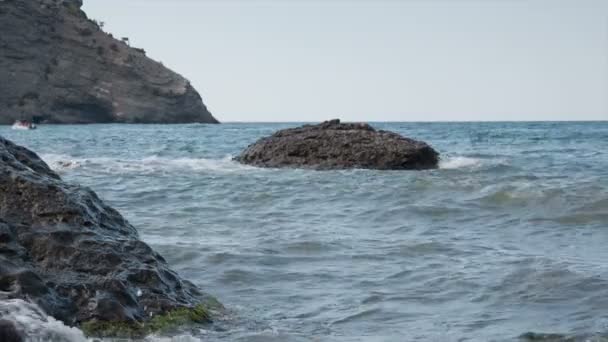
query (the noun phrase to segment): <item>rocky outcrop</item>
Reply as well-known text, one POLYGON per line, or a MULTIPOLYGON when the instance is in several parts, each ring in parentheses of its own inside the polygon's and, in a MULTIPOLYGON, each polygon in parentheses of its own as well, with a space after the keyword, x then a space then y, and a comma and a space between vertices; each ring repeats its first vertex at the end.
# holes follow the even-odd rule
POLYGON ((11 124, 18 119, 25 119, 48 123, 107 123, 114 122, 137 123, 218 123, 204 105, 200 96, 187 79, 166 68, 162 64, 147 57, 144 50, 130 47, 127 40, 118 40, 101 30, 101 24, 89 19, 81 9, 82 0, 0 0, 0 108, 0 124, 11 124))
POLYGON ((424 142, 413 140, 388 131, 376 130, 368 124, 360 123, 342 123, 338 120, 334 120, 315 125, 307 125, 297 128, 281 130, 269 137, 263 138, 251 145, 235 159, 242 163, 262 167, 295 167, 319 169, 345 169, 356 168, 385 170, 390 169, 400 170, 413 169, 431 169, 437 167, 439 156, 436 151, 424 142))
POLYGON ((137 230, 115 210, 107 205, 90 189, 66 183, 35 154, 0 137, 0 293, 8 299, 25 299, 38 305, 48 314, 70 325, 82 326, 95 335, 132 334, 126 327, 132 327, 142 334, 166 326, 162 316, 173 312, 172 322, 179 317, 186 321, 208 321, 210 309, 222 307, 212 298, 203 293, 193 284, 181 278, 168 267, 164 259, 138 238, 137 230))

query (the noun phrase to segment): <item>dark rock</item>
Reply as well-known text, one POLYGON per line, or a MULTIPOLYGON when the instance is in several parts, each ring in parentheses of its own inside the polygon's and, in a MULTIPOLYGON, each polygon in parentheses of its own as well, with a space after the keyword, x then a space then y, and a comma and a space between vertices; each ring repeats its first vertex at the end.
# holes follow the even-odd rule
POLYGON ((20 342, 24 341, 24 336, 17 329, 14 323, 10 321, 1 319, 0 322, 0 341, 7 342, 20 342))
POLYGON ((262 167, 295 167, 321 169, 343 169, 356 168, 385 170, 390 169, 400 170, 411 169, 429 169, 436 168, 438 164, 438 153, 426 143, 410 139, 388 131, 376 130, 366 123, 342 123, 338 120, 330 120, 317 125, 307 125, 297 128, 281 130, 269 137, 262 138, 250 146, 235 159, 242 163, 262 167))
POLYGON ((104 123, 115 122, 138 123, 217 123, 216 119, 209 113, 200 96, 187 79, 145 56, 141 49, 131 48, 127 42, 117 40, 101 30, 100 25, 87 17, 81 9, 82 0, 1 0, 0 5, 0 90, 0 124, 11 124, 17 119, 26 119, 49 123, 104 123))
POLYGON ((0 291, 8 294, 8 299, 26 299, 37 304, 48 314, 70 325, 94 322, 143 322, 171 311, 192 308, 200 310, 200 303, 218 303, 191 283, 182 279, 168 267, 164 259, 138 238, 137 230, 115 210, 108 206, 90 189, 66 183, 35 154, 0 137, 0 291))
POLYGON ((531 342, 535 341, 546 342, 589 342, 593 341, 595 342, 608 341, 608 336, 604 334, 592 334, 570 335, 561 334, 553 333, 539 333, 529 332, 519 336, 519 340, 523 342, 531 342))

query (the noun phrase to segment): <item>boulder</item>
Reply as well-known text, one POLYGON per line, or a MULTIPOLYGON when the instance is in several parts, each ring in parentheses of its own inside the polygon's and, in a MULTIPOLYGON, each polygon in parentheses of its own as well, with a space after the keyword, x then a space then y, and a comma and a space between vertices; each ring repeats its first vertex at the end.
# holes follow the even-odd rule
POLYGON ((119 40, 103 30, 103 23, 89 19, 81 8, 83 0, 0 0, 0 114, 0 124, 11 124, 19 118, 45 123, 83 124, 90 123, 218 123, 206 107, 198 93, 187 79, 147 56, 144 50, 131 47, 128 38, 119 40))
POLYGON ((281 130, 268 137, 264 137, 248 147, 234 159, 242 163, 255 166, 275 168, 284 167, 310 168, 323 170, 332 169, 349 169, 353 168, 391 170, 416 170, 437 168, 439 155, 434 149, 424 142, 413 140, 392 132, 381 130, 377 130, 365 123, 342 123, 337 119, 314 125, 307 125, 296 128, 281 130))
MULTIPOLYGON (((214 309, 221 310, 221 305, 190 282, 182 279, 168 267, 165 259, 140 240, 136 229, 115 210, 106 204, 90 189, 65 182, 33 152, 0 137, 0 292, 9 299, 25 299, 36 304, 48 314, 71 326, 83 326, 93 335, 130 335, 144 334, 165 326, 161 320, 164 315, 172 313, 187 320, 199 322, 208 321, 214 309), (147 321, 154 324, 146 326, 147 321)), ((2 329, 4 334, 11 334, 11 327, 6 325, 2 329)))

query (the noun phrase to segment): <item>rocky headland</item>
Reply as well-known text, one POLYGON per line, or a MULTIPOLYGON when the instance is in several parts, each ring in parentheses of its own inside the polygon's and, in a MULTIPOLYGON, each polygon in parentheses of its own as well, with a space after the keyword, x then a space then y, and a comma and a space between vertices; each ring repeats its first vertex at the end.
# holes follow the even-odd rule
POLYGON ((342 123, 338 120, 330 120, 317 125, 307 125, 296 128, 281 130, 268 137, 264 137, 248 147, 235 159, 241 163, 261 167, 279 168, 285 167, 309 168, 322 170, 359 168, 366 169, 395 170, 417 170, 438 168, 439 154, 426 143, 407 138, 392 132, 381 130, 377 130, 365 123, 342 123))
POLYGON ((143 49, 130 47, 127 38, 117 39, 102 30, 104 24, 90 19, 82 10, 82 0, 0 0, 0 115, 0 124, 11 124, 19 118, 45 123, 218 123, 202 102, 201 97, 188 80, 148 57, 143 49))
MULTIPOLYGON (((49 315, 71 326, 79 326, 90 336, 114 336, 133 337, 166 330, 178 325, 210 322, 213 312, 221 312, 221 304, 170 269, 163 258, 138 238, 137 230, 115 210, 107 205, 90 189, 65 182, 33 152, 0 137, 0 293, 3 300, 21 299, 36 304, 49 315)), ((11 335, 15 327, 1 320, 0 336, 11 335)))

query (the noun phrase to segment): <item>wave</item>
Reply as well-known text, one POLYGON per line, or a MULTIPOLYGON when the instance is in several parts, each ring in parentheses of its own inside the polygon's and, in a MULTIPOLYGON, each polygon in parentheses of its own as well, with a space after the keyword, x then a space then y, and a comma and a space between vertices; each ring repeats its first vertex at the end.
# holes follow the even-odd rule
POLYGON ((472 195, 469 199, 478 203, 492 206, 499 205, 526 205, 532 203, 537 204, 542 203, 546 203, 557 198, 562 198, 565 194, 565 190, 558 187, 546 187, 532 181, 515 181, 508 183, 488 185, 481 189, 476 193, 472 195))
MULTIPOLYGON (((147 342, 200 342, 203 340, 201 339, 188 334, 183 334, 185 335, 179 335, 168 337, 154 336, 156 335, 150 336, 148 336, 142 341, 147 342)), ((93 342, 98 340, 93 340, 89 342, 93 342)))
POLYGON ((371 309, 367 309, 359 311, 333 321, 329 323, 332 325, 337 325, 341 324, 350 323, 354 321, 359 321, 368 319, 373 316, 377 316, 381 314, 383 310, 376 308, 371 309))
POLYGON ((584 213, 575 213, 553 217, 546 217, 536 218, 530 221, 535 222, 535 221, 540 222, 545 221, 558 223, 562 225, 571 225, 578 226, 583 225, 600 224, 608 222, 608 213, 603 212, 589 213, 584 213))
MULTIPOLYGON (((233 160, 232 156, 228 155, 222 158, 217 159, 205 158, 170 158, 154 155, 140 159, 117 158, 107 157, 96 157, 88 158, 76 157, 65 154, 41 154, 40 157, 54 170, 61 173, 80 168, 88 168, 97 171, 105 171, 113 173, 149 173, 169 171, 190 171, 201 172, 205 171, 212 172, 235 172, 249 170, 261 170, 255 167, 241 164, 233 160)), ((458 156, 456 157, 450 157, 439 162, 439 168, 447 170, 454 169, 477 169, 484 166, 491 166, 497 163, 496 161, 486 162, 480 158, 458 156)), ((496 166, 503 165, 499 161, 496 166)))
POLYGON ((160 173, 170 171, 218 172, 236 172, 245 170, 256 169, 253 167, 241 164, 233 160, 231 155, 220 159, 196 158, 168 158, 156 156, 151 156, 140 159, 126 159, 105 157, 83 158, 79 158, 63 154, 42 154, 41 157, 52 169, 58 172, 67 172, 74 169, 91 169, 96 172, 102 171, 114 174, 137 173, 160 173))
POLYGON ((88 341, 82 331, 76 328, 68 327, 61 322, 45 314, 41 308, 31 303, 18 299, 13 299, 9 300, 4 300, 0 301, 0 315, 3 320, 7 320, 13 322, 19 331, 23 332, 27 336, 28 340, 35 341, 82 342, 88 341))
POLYGON ((440 161, 439 166, 440 169, 454 169, 469 168, 473 168, 478 167, 482 165, 482 160, 477 158, 461 157, 453 157, 440 161))
MULTIPOLYGON (((78 342, 111 341, 104 339, 90 339, 86 337, 82 331, 77 328, 68 326, 50 316, 46 315, 42 309, 36 305, 20 299, 3 300, 0 303, 0 319, 9 321, 13 323, 17 329, 25 335, 27 341, 45 341, 68 342, 78 342)), ((201 339, 188 334, 165 337, 154 335, 147 336, 142 340, 145 342, 200 342, 201 339)))
POLYGON ((452 157, 446 157, 445 159, 441 159, 439 163, 439 169, 446 170, 480 171, 486 173, 502 173, 516 171, 521 169, 515 165, 506 157, 496 156, 478 158, 470 156, 454 156, 452 157))

